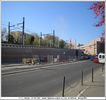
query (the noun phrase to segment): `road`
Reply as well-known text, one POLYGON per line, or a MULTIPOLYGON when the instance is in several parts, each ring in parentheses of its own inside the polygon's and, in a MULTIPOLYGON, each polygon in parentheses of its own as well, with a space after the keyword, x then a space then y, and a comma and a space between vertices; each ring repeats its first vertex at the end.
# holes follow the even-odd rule
POLYGON ((30 96, 28 97, 35 96, 37 97, 42 96, 40 97, 47 96, 55 96, 58 92, 62 91, 63 78, 65 75, 66 79, 66 83, 65 88, 66 88, 72 84, 76 82, 80 81, 81 77, 81 72, 83 69, 84 73, 84 77, 90 73, 91 73, 92 66, 93 67, 95 71, 96 69, 101 67, 101 64, 97 64, 92 62, 88 60, 84 61, 76 62, 72 63, 68 63, 56 65, 54 65, 43 67, 43 66, 39 68, 27 71, 23 72, 17 73, 12 74, 4 75, 1 76, 2 80, 1 85, 2 83, 2 91, 1 96, 6 97, 11 97, 30 96))

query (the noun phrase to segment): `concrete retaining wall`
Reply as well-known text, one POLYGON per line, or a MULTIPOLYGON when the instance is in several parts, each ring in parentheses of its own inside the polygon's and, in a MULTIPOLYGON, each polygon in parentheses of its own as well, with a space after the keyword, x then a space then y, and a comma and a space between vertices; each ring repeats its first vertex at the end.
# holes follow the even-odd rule
MULTIPOLYGON (((25 58, 34 57, 35 55, 42 56, 46 56, 50 55, 48 56, 52 55, 55 59, 57 56, 58 55, 60 61, 63 60, 72 59, 76 57, 76 50, 74 49, 65 49, 51 48, 18 48, 2 47, 1 56, 1 61, 2 65, 4 63, 21 63, 23 58, 25 58)), ((78 50, 78 56, 80 57, 82 53, 82 51, 78 50)))

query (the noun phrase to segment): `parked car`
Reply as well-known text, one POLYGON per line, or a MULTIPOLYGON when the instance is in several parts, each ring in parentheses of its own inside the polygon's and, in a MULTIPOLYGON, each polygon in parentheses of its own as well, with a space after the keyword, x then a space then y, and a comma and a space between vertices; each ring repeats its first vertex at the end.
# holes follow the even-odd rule
POLYGON ((95 63, 99 63, 98 58, 98 56, 93 56, 91 59, 91 61, 95 63))
POLYGON ((93 61, 93 59, 97 56, 90 56, 90 60, 93 61))
POLYGON ((90 59, 90 56, 86 55, 82 55, 80 58, 80 60, 86 60, 90 59))
POLYGON ((94 58, 92 61, 95 63, 99 63, 98 58, 94 58))

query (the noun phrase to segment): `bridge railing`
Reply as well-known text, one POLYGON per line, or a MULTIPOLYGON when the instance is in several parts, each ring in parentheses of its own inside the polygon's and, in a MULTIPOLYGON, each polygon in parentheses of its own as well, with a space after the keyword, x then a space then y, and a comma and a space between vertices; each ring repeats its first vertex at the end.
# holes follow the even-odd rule
POLYGON ((41 47, 46 48, 54 48, 52 47, 43 46, 35 45, 27 45, 15 44, 2 43, 2 47, 17 48, 43 48, 41 47))

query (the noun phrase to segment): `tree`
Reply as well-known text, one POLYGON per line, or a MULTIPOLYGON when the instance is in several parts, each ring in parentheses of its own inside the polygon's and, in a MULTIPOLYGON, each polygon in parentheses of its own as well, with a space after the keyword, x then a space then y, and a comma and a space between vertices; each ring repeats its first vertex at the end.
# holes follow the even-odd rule
POLYGON ((49 34, 46 34, 44 38, 44 45, 48 47, 52 47, 53 45, 53 35, 49 34))
POLYGON ((101 17, 99 21, 96 25, 96 27, 102 26, 105 22, 105 2, 101 1, 102 2, 98 2, 92 3, 94 4, 90 7, 91 11, 92 9, 96 15, 96 17, 100 17, 99 16, 101 17))
POLYGON ((33 44, 34 40, 34 36, 31 36, 30 43, 31 44, 33 44))
MULTIPOLYGON (((94 4, 90 7, 91 11, 92 9, 96 15, 96 17, 100 17, 100 19, 96 25, 96 27, 99 27, 104 25, 105 23, 105 2, 103 1, 99 2, 92 3, 94 4)), ((102 50, 106 51, 104 50, 105 46, 105 40, 104 42, 105 38, 105 30, 102 34, 101 39, 101 49, 102 47, 101 52, 104 52, 102 50)))
MULTIPOLYGON (((39 37, 35 37, 33 43, 33 44, 38 46, 39 44, 39 40, 40 42, 39 37)), ((41 44, 40 43, 40 45, 41 45, 41 44)))
POLYGON ((11 32, 11 34, 14 38, 14 42, 17 44, 23 43, 22 42, 22 32, 18 31, 15 31, 11 32))
POLYGON ((28 45, 33 44, 35 37, 30 35, 28 35, 27 37, 26 35, 25 44, 30 44, 28 45))
POLYGON ((14 35, 9 34, 8 37, 8 43, 14 43, 15 41, 14 37, 12 36, 14 35))
POLYGON ((52 34, 51 36, 50 32, 49 34, 46 34, 44 38, 45 46, 49 47, 53 47, 53 37, 55 40, 54 47, 58 47, 59 43, 59 39, 56 35, 54 38, 52 34))
POLYGON ((79 47, 84 45, 79 43, 77 46, 79 47))
POLYGON ((65 44, 65 48, 73 49, 75 47, 73 42, 70 40, 70 42, 67 41, 65 44))
POLYGON ((59 47, 59 37, 55 36, 55 47, 59 47))
POLYGON ((37 33, 33 33, 31 34, 35 37, 32 39, 33 41, 33 44, 39 46, 37 45, 41 45, 40 41, 41 43, 39 35, 37 33), (33 39, 34 39, 35 40, 33 40, 33 39))
POLYGON ((29 34, 27 37, 26 35, 25 44, 26 44, 30 45, 31 37, 29 34))
POLYGON ((65 42, 65 41, 61 39, 59 42, 59 46, 60 48, 64 48, 66 43, 65 42))

